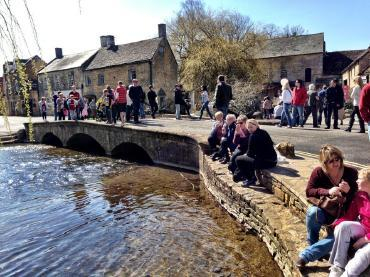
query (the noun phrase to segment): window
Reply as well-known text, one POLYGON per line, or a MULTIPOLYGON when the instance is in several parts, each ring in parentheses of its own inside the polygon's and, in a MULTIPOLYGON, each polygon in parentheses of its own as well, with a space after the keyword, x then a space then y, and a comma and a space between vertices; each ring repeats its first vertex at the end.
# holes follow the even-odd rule
POLYGON ((91 83, 91 78, 89 76, 85 76, 85 84, 86 86, 90 86, 92 82, 91 83))
POLYGON ((104 85, 104 74, 98 74, 98 85, 100 86, 104 85))
POLYGON ((311 76, 311 68, 306 68, 305 71, 305 82, 311 82, 312 77, 311 76))
POLYGON ((281 72, 281 76, 279 77, 283 78, 287 78, 287 70, 286 69, 282 69, 281 72))
POLYGON ((137 78, 136 74, 136 70, 134 69, 130 69, 128 73, 128 77, 129 81, 133 81, 132 80, 137 78))

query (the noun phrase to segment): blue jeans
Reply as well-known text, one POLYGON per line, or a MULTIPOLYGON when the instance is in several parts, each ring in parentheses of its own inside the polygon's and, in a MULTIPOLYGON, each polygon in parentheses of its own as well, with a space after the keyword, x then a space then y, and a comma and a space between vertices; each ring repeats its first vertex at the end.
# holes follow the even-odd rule
POLYGON ((140 103, 139 114, 140 112, 140 118, 143 118, 141 119, 145 118, 145 108, 144 110, 145 106, 144 108, 144 103, 140 103))
POLYGON ((299 125, 302 126, 303 126, 304 116, 304 106, 302 105, 294 105, 293 108, 293 118, 292 123, 293 125, 297 125, 296 119, 297 117, 297 113, 299 116, 299 125))
POLYGON ((283 112, 281 117, 281 121, 280 124, 283 125, 284 120, 285 116, 287 118, 288 126, 292 126, 292 119, 290 113, 291 104, 285 103, 283 105, 283 112))
POLYGON ((307 262, 311 262, 317 260, 326 255, 330 252, 333 246, 334 242, 334 236, 332 233, 325 238, 319 241, 319 233, 322 225, 326 224, 330 224, 333 220, 326 212, 315 206, 313 206, 308 209, 306 216, 307 236, 307 240, 310 246, 306 247, 298 256, 307 262))
POLYGON ((209 101, 205 101, 207 102, 203 103, 200 111, 200 115, 199 119, 201 119, 203 115, 204 110, 206 109, 206 110, 208 114, 211 119, 213 118, 212 114, 209 109, 209 101))

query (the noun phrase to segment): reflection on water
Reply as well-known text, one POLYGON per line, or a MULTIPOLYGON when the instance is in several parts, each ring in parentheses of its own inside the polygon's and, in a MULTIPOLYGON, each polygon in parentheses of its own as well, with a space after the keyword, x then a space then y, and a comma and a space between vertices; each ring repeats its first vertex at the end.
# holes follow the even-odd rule
POLYGON ((5 147, 0 148, 0 275, 30 276, 39 275, 62 275, 181 276, 207 276, 211 275, 238 276, 281 276, 280 271, 261 242, 251 235, 246 235, 235 222, 211 201, 202 189, 198 175, 161 168, 136 165, 124 161, 101 157, 95 157, 68 150, 36 145, 5 147))

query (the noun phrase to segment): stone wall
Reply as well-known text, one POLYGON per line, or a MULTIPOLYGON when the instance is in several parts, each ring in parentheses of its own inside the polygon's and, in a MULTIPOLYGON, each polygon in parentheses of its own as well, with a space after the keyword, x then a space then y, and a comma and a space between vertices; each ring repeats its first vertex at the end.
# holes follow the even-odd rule
POLYGON ((287 78, 291 81, 298 79, 305 81, 305 68, 311 68, 311 81, 308 83, 315 83, 316 79, 321 77, 323 73, 323 55, 320 53, 316 54, 312 54, 292 56, 288 56, 272 58, 260 59, 259 62, 264 69, 268 79, 273 82, 280 82, 282 70, 286 70, 287 78))

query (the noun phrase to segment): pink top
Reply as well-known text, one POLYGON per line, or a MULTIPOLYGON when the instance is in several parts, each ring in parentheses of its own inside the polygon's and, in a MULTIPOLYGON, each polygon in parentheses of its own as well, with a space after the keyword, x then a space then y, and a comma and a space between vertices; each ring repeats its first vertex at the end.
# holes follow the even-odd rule
POLYGON ((352 202, 351 203, 349 208, 345 215, 337 220, 333 223, 333 226, 338 226, 341 222, 346 221, 356 221, 358 216, 360 218, 360 222, 365 228, 367 232, 366 237, 369 241, 370 237, 370 198, 367 192, 362 191, 358 191, 355 196, 352 202))

